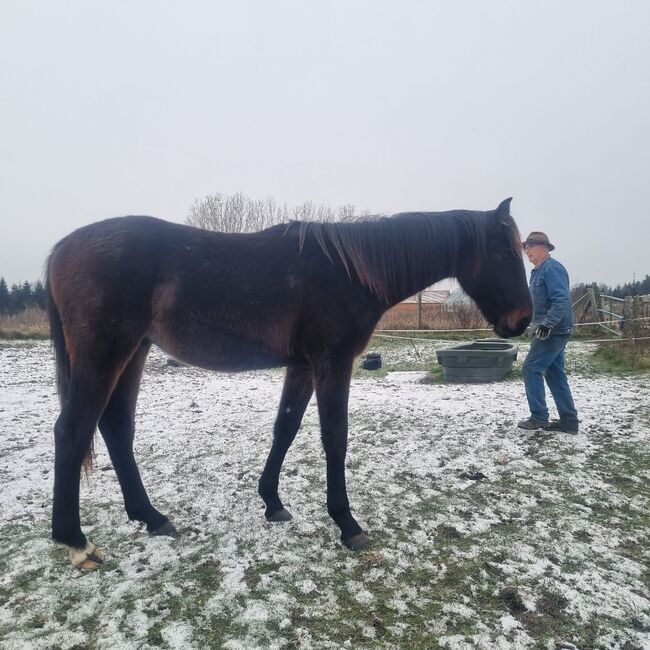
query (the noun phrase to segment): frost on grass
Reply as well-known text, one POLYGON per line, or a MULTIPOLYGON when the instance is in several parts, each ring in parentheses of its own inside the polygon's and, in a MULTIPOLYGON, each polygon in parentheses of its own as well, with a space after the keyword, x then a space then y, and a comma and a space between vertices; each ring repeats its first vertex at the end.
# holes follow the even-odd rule
MULTIPOLYGON (((46 343, 0 345, 0 644, 2 648, 203 648, 321 648, 360 647, 533 648, 571 642, 578 647, 648 647, 650 643, 650 524, 650 437, 649 376, 607 377, 589 374, 589 346, 574 346, 568 356, 572 387, 583 419, 580 435, 523 433, 515 425, 526 413, 523 388, 517 380, 485 385, 451 385, 427 382, 425 372, 358 373, 351 391, 348 484, 353 511, 376 541, 370 553, 354 554, 343 548, 325 507, 325 471, 315 403, 309 404, 302 428, 286 459, 280 493, 295 519, 285 524, 265 524, 256 484, 268 452, 282 381, 281 371, 229 374, 166 366, 166 358, 155 350, 147 365, 137 412, 136 453, 152 502, 172 519, 183 535, 176 540, 149 537, 141 526, 126 519, 117 481, 101 439, 97 439, 97 470, 82 485, 81 522, 92 540, 107 551, 108 559, 102 570, 84 575, 69 567, 65 551, 49 542, 53 452, 52 427, 58 411, 50 349, 46 343)), ((426 367, 435 355, 427 344, 391 346, 391 364, 426 367)))

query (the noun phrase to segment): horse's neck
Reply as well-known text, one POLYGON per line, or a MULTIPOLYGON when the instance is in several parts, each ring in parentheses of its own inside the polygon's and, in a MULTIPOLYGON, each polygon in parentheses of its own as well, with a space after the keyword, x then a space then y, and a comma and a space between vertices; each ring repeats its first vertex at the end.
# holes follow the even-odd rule
POLYGON ((344 264, 349 274, 355 272, 359 282, 375 294, 381 304, 388 308, 442 279, 454 276, 460 267, 474 264, 476 246, 473 240, 476 231, 475 214, 462 211, 445 213, 405 213, 389 218, 351 224, 298 223, 297 232, 301 247, 306 240, 316 243, 333 263, 336 258, 344 264))
POLYGON ((402 287, 397 287, 389 293, 386 301, 387 309, 415 295, 442 280, 453 276, 453 272, 449 271, 441 271, 438 273, 434 273, 421 280, 410 283, 407 288, 402 287))
POLYGON ((441 280, 454 276, 460 264, 472 264, 473 252, 461 222, 443 214, 427 217, 424 213, 416 223, 416 227, 411 229, 403 247, 397 251, 394 261, 394 272, 386 289, 386 302, 389 307, 399 303, 441 280))

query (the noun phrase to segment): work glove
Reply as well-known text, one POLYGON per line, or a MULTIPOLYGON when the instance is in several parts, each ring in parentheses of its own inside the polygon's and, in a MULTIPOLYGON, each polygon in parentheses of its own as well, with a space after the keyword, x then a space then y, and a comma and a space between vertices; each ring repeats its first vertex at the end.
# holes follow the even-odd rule
POLYGON ((544 325, 539 325, 537 328, 535 335, 540 341, 544 341, 547 340, 550 333, 550 328, 544 325))

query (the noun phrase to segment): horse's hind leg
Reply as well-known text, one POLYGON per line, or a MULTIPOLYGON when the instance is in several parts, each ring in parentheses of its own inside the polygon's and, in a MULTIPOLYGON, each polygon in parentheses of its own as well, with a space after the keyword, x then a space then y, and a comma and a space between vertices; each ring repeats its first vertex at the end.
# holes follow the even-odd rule
POLYGON ((123 494, 125 509, 130 520, 136 520, 145 523, 149 532, 158 535, 163 534, 174 535, 176 531, 167 518, 152 506, 145 489, 134 456, 133 449, 135 408, 145 361, 150 348, 150 343, 144 341, 135 353, 122 373, 106 407, 99 421, 99 429, 105 442, 123 494))
POLYGON ((277 417, 274 426, 273 443, 264 469, 259 481, 259 493, 266 506, 265 517, 270 521, 285 521, 291 519, 291 515, 283 506, 278 494, 279 475, 286 454, 296 435, 301 423, 305 410, 313 392, 313 374, 310 368, 299 367, 287 367, 284 386, 277 417))
POLYGON ((72 563, 79 568, 93 569, 102 561, 102 555, 86 538, 81 529, 79 508, 80 475, 83 462, 90 450, 93 435, 99 418, 107 402, 118 374, 131 353, 125 351, 121 363, 112 357, 109 362, 105 357, 89 355, 74 363, 71 369, 69 385, 62 410, 55 424, 55 438, 54 489, 52 519, 52 536, 54 540, 69 546, 72 563))

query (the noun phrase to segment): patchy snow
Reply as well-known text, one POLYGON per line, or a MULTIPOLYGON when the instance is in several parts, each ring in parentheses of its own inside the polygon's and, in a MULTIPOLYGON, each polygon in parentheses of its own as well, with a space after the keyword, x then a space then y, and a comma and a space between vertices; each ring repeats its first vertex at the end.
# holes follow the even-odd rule
MULTIPOLYGON (((109 556, 101 570, 81 575, 69 565, 66 552, 49 541, 53 451, 52 427, 58 412, 50 347, 46 343, 12 342, 0 344, 0 642, 1 648, 188 648, 197 647, 252 648, 406 647, 429 634, 447 648, 536 648, 535 624, 555 606, 563 637, 546 632, 542 643, 577 642, 592 628, 599 647, 650 647, 650 612, 648 563, 650 495, 650 377, 589 376, 583 369, 591 348, 583 346, 570 357, 571 383, 583 422, 580 435, 521 432, 515 422, 527 415, 523 387, 518 381, 463 385, 429 383, 424 372, 395 372, 354 378, 351 394, 348 486, 353 512, 375 540, 374 553, 354 554, 343 548, 325 507, 325 468, 313 400, 281 474, 280 494, 295 518, 286 524, 266 524, 256 485, 268 452, 283 376, 281 371, 229 374, 166 366, 166 356, 154 349, 147 364, 137 411, 136 457, 153 503, 169 516, 183 534, 177 539, 149 537, 140 525, 127 521, 117 481, 101 438, 97 437, 97 468, 81 489, 83 529, 109 556), (498 597, 504 587, 516 587, 529 618, 508 610, 498 597), (486 478, 471 480, 477 471, 486 478)), ((423 353, 403 346, 408 363, 422 361, 423 353)))

